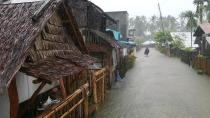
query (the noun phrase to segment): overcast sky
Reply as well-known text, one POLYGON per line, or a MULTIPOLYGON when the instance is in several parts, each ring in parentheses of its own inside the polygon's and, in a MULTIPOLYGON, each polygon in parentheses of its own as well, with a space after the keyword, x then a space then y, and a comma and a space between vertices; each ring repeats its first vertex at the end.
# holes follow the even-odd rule
MULTIPOLYGON (((158 0, 89 0, 91 1, 100 7, 105 11, 128 11, 130 17, 133 16, 140 15, 151 16, 155 14, 155 15, 159 15, 157 3, 158 3, 158 0)), ((191 10, 195 11, 195 7, 193 4, 193 0, 159 0, 159 2, 161 6, 163 16, 170 15, 172 15, 178 17, 181 12, 187 10, 191 10)))

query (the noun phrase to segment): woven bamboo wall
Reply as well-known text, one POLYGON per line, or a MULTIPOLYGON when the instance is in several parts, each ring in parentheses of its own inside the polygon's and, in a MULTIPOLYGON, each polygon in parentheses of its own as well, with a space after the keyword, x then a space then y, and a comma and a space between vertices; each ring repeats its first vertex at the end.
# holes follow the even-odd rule
POLYGON ((35 62, 39 60, 44 59, 48 57, 52 57, 60 55, 64 55, 72 53, 80 53, 80 52, 76 47, 71 38, 73 38, 68 33, 66 28, 64 27, 63 22, 64 22, 60 17, 57 12, 56 12, 50 19, 38 37, 37 37, 33 47, 29 50, 29 55, 33 62, 35 62))
POLYGON ((74 17, 75 16, 77 23, 81 29, 82 28, 87 27, 87 20, 88 22, 87 17, 87 10, 88 2, 85 0, 69 0, 67 3, 68 6, 71 6, 74 17))

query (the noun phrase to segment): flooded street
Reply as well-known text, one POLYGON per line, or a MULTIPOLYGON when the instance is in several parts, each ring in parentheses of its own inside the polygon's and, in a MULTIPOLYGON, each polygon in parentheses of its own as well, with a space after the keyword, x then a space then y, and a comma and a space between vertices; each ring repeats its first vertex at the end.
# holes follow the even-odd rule
POLYGON ((105 103, 100 106, 94 117, 95 118, 210 118, 210 77, 203 75, 198 75, 195 70, 183 63, 177 58, 172 58, 165 56, 154 49, 150 49, 150 54, 148 58, 143 55, 143 50, 137 53, 138 57, 135 64, 134 68, 128 71, 126 77, 121 81, 115 84, 111 90, 107 91, 105 103))

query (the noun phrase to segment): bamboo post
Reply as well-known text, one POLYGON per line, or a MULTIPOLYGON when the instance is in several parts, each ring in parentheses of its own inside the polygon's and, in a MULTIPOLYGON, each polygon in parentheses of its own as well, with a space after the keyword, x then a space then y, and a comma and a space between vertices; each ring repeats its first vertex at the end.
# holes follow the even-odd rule
POLYGON ((62 94, 63 99, 64 99, 68 96, 67 95, 65 88, 63 79, 60 79, 59 82, 60 82, 60 86, 62 94))
POLYGON ((91 85, 93 85, 93 89, 94 101, 96 103, 98 103, 97 96, 97 91, 96 78, 94 73, 92 73, 92 80, 93 84, 91 85))
POLYGON ((103 71, 103 75, 101 76, 103 76, 102 81, 102 101, 104 101, 105 97, 105 84, 104 86, 105 82, 104 83, 105 79, 104 81, 105 77, 105 71, 103 71))
POLYGON ((19 101, 18 96, 18 95, 16 83, 16 79, 14 77, 8 87, 8 91, 10 103, 10 118, 18 118, 19 101))
POLYGON ((87 93, 88 89, 85 87, 88 87, 88 83, 86 86, 85 84, 82 91, 83 99, 84 99, 83 104, 84 118, 88 118, 88 96, 87 95, 88 91, 87 93))

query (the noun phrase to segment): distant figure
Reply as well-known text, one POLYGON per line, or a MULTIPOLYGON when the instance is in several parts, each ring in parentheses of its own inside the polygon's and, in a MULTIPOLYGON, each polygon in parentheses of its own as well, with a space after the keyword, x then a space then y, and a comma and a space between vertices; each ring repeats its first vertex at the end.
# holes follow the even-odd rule
POLYGON ((148 47, 144 50, 146 51, 144 53, 147 57, 149 53, 149 48, 148 47))

